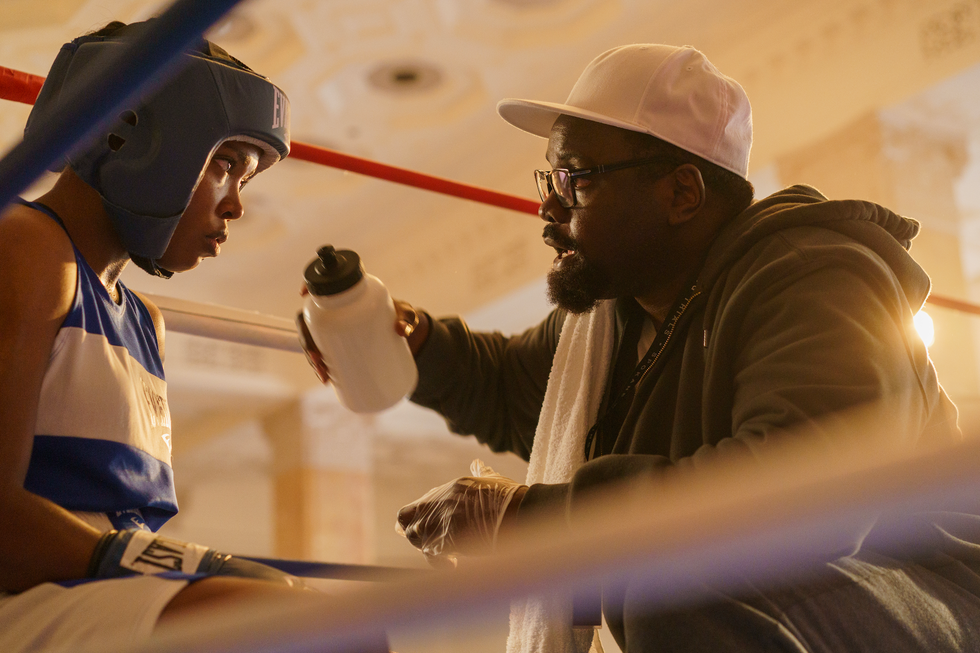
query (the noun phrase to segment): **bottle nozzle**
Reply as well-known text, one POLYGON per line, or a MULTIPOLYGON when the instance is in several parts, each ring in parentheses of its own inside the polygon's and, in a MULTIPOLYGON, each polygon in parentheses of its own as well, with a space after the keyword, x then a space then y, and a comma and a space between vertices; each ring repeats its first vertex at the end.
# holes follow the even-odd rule
POLYGON ((320 248, 317 252, 318 257, 324 271, 335 269, 340 264, 338 255, 334 246, 330 245, 327 245, 320 248))

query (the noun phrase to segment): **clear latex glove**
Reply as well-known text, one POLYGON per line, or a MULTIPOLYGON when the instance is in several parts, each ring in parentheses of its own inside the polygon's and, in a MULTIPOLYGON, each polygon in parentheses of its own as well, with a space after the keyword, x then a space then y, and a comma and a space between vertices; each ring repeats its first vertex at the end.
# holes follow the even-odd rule
POLYGON ((406 537, 412 545, 420 549, 430 563, 438 567, 455 566, 457 554, 476 555, 492 551, 495 545, 498 531, 508 506, 519 489, 527 486, 498 474, 478 458, 470 464, 471 477, 462 477, 431 490, 422 497, 399 510, 395 530, 406 537))

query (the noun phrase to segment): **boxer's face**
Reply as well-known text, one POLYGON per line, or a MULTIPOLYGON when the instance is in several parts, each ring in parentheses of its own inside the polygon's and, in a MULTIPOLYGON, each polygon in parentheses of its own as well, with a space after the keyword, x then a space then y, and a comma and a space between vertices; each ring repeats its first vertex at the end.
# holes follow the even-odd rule
POLYGON ((255 174, 261 152, 257 146, 243 142, 229 141, 219 147, 205 168, 204 174, 183 214, 163 256, 157 261, 161 267, 178 273, 195 268, 204 258, 217 256, 220 251, 220 245, 227 239, 229 232, 228 223, 243 216, 244 209, 241 199, 241 190, 250 178, 255 174))

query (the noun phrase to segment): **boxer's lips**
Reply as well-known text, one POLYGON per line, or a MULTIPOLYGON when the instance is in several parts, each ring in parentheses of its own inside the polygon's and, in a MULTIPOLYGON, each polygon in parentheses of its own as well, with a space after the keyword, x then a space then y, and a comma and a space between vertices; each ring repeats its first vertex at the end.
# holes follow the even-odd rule
POLYGON ((228 231, 224 230, 219 230, 206 236, 207 249, 211 256, 218 256, 221 244, 227 240, 228 236, 228 231))

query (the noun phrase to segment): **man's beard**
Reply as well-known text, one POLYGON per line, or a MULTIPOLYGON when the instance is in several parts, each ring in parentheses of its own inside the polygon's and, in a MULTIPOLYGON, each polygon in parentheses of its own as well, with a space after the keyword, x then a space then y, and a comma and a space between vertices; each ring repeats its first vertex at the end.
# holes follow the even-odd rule
POLYGON ((551 303, 573 314, 581 314, 591 312, 597 305, 600 300, 607 297, 610 285, 608 278, 585 258, 573 243, 567 243, 570 249, 575 249, 576 255, 572 261, 566 260, 559 269, 552 269, 547 276, 548 288, 548 297, 551 303))
POLYGON ((548 286, 548 297, 551 303, 571 313, 578 314, 589 313, 596 307, 600 298, 597 292, 596 283, 590 275, 592 269, 586 264, 574 270, 569 269, 555 270, 550 271, 547 278, 548 286))

